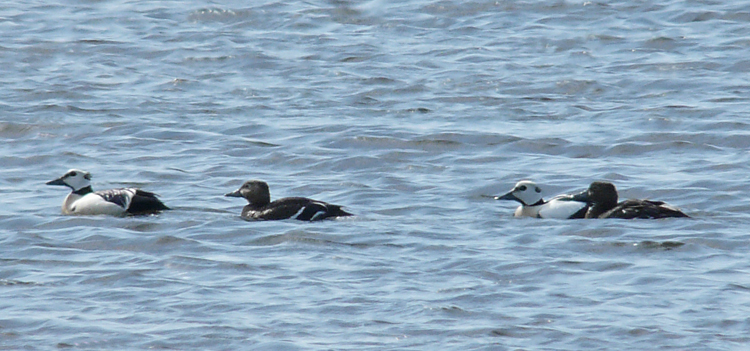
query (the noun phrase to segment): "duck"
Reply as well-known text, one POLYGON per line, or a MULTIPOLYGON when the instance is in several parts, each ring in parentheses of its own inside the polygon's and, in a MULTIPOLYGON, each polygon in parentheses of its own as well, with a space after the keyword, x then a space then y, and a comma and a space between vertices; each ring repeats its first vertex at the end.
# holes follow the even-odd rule
POLYGON ((574 195, 566 194, 559 195, 547 201, 543 200, 541 187, 531 180, 522 180, 517 182, 511 191, 504 195, 493 197, 497 200, 513 200, 522 204, 514 211, 514 217, 529 217, 559 219, 580 219, 584 217, 588 210, 589 204, 583 196, 579 194, 574 195))
POLYGON ((154 193, 135 188, 124 188, 94 191, 91 186, 91 173, 77 169, 71 169, 62 176, 46 183, 46 185, 59 186, 67 186, 73 191, 65 197, 62 206, 62 214, 67 215, 107 215, 120 216, 153 214, 170 208, 160 201, 154 193))
POLYGON ((228 197, 238 197, 245 198, 248 202, 241 212, 241 217, 248 220, 275 220, 294 219, 304 221, 313 221, 331 218, 351 216, 353 215, 341 209, 342 206, 302 197, 290 197, 278 199, 272 202, 270 200, 270 193, 268 183, 258 180, 251 180, 246 182, 237 190, 224 195, 228 197))
POLYGON ((579 195, 578 198, 589 202, 589 207, 584 218, 609 218, 632 219, 649 219, 672 218, 688 218, 690 217, 679 209, 661 201, 657 201, 637 199, 629 199, 618 203, 618 193, 613 183, 598 181, 590 184, 589 188, 579 195))

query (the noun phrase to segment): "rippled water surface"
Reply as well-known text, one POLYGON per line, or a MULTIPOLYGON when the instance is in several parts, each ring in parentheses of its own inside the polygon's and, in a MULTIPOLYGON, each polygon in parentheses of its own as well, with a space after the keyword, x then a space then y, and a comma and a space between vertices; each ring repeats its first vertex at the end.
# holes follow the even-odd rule
POLYGON ((0 7, 0 151, 0 349, 438 350, 745 350, 750 344, 750 195, 748 189, 750 154, 750 5, 740 1, 424 1, 311 1, 300 2, 100 1, 5 2, 0 7), (494 201, 484 196, 501 194, 526 177, 541 183, 546 196, 581 190, 594 180, 614 181, 622 197, 661 199, 681 208, 694 218, 647 221, 513 219, 514 203, 494 201), (157 193, 174 210, 155 216, 127 218, 61 216, 59 208, 67 190, 43 185, 71 168, 90 170, 95 190, 134 185, 157 193), (304 196, 344 205, 356 218, 315 223, 243 221, 239 216, 243 201, 222 196, 250 178, 268 181, 273 197, 304 196))

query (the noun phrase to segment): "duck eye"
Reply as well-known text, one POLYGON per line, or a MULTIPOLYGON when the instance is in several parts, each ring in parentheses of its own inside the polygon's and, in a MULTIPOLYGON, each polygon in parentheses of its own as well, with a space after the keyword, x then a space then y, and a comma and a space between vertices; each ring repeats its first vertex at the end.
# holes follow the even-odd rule
POLYGON ((519 190, 522 191, 526 191, 527 189, 528 188, 524 185, 523 185, 519 187, 519 190))
POLYGON ((74 171, 72 172, 70 172, 69 175, 74 177, 78 174, 74 171))
POLYGON ((538 187, 536 187, 535 190, 537 193, 541 193, 541 189, 538 187))

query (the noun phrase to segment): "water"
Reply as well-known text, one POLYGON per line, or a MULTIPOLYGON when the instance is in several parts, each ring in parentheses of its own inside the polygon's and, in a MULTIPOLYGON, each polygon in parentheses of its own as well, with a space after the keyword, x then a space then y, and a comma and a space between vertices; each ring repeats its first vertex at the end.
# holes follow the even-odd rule
POLYGON ((749 214, 750 121, 746 116, 750 86, 750 8, 744 2, 633 2, 377 1, 313 1, 301 2, 53 2, 0 4, 0 107, 0 195, 0 349, 430 350, 744 350, 750 342, 749 214), (594 180, 614 181, 623 197, 662 199, 683 209, 694 218, 652 221, 512 219, 515 204, 489 200, 527 177, 543 185, 545 196, 581 190, 594 180), (158 193, 173 210, 157 216, 130 218, 60 216, 64 189, 43 185, 73 167, 92 171, 95 190, 133 185, 158 193), (250 178, 268 181, 273 197, 304 196, 345 205, 357 218, 316 223, 246 222, 238 218, 243 202, 222 196, 250 178))

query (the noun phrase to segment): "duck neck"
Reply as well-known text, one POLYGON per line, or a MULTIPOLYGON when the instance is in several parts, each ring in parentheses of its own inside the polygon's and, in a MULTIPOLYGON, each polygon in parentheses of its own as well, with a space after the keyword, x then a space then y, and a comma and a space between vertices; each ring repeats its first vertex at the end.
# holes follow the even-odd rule
POLYGON ((80 196, 83 196, 87 194, 92 193, 93 191, 91 186, 87 186, 85 187, 72 192, 72 193, 80 196))
POLYGON ((546 202, 542 199, 540 199, 540 200, 533 204, 527 206, 539 206, 544 204, 546 202))
POLYGON ((594 203, 588 210, 585 216, 585 218, 597 218, 601 215, 610 210, 616 206, 616 202, 614 203, 594 203))
POLYGON ((268 198, 261 198, 257 199, 253 199, 253 201, 249 201, 247 207, 254 209, 260 209, 265 207, 269 205, 271 201, 268 201, 268 198))

